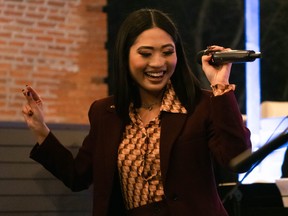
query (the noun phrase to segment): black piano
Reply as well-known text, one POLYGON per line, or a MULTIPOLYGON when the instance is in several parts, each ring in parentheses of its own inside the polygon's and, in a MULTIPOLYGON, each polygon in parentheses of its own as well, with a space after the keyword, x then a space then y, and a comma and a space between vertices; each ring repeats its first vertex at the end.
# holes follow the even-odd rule
POLYGON ((278 188, 275 183, 255 183, 251 184, 241 184, 235 190, 235 186, 231 185, 221 185, 218 187, 220 196, 223 200, 223 203, 226 209, 230 216, 288 216, 288 208, 283 206, 282 197, 278 188), (232 195, 227 196, 228 192, 232 195), (232 189, 233 193, 231 194, 232 189))

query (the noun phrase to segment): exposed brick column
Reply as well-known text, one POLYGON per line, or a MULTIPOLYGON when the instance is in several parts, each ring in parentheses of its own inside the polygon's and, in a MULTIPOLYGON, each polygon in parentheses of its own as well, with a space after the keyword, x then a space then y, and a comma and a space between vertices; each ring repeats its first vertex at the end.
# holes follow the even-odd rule
POLYGON ((107 96, 108 92, 107 86, 103 81, 107 76, 107 52, 105 48, 105 43, 107 39, 107 26, 106 14, 101 11, 107 2, 103 0, 64 0, 6 1, 0 0, 0 114, 0 121, 23 121, 21 107, 24 102, 21 90, 26 84, 32 85, 40 94, 45 103, 46 122, 77 123, 87 123, 87 112, 93 100, 107 96), (98 82, 94 83, 95 77, 98 82))

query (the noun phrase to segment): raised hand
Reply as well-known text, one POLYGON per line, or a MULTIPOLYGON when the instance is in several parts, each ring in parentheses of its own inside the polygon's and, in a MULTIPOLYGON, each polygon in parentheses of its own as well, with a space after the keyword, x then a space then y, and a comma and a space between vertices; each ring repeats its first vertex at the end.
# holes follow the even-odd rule
POLYGON ((40 97, 34 89, 30 86, 26 86, 26 88, 21 90, 26 99, 26 104, 23 106, 22 111, 25 120, 29 128, 32 130, 36 137, 38 143, 41 144, 45 139, 49 133, 50 131, 46 124, 44 119, 43 108, 43 103, 40 97))
POLYGON ((208 55, 203 55, 202 58, 202 68, 205 74, 211 85, 219 84, 223 84, 225 85, 229 84, 229 80, 232 63, 217 66, 209 64, 209 62, 211 59, 211 55, 209 55, 209 51, 213 52, 214 51, 226 51, 230 50, 229 48, 225 48, 220 46, 213 45, 213 46, 208 47, 208 55))

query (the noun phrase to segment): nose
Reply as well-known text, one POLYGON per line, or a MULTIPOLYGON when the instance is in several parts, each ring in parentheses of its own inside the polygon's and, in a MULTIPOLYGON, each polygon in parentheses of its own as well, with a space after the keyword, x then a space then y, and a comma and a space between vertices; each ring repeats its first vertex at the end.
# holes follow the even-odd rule
POLYGON ((161 67, 163 66, 165 62, 165 58, 160 54, 154 54, 151 58, 149 62, 149 66, 154 67, 161 67))

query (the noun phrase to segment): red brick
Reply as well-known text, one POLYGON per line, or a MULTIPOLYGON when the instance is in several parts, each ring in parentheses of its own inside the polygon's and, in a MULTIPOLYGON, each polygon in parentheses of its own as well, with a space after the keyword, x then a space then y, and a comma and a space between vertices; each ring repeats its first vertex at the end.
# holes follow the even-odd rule
POLYGON ((56 43, 63 44, 73 44, 74 40, 70 39, 62 38, 58 38, 60 39, 56 39, 56 43))
POLYGON ((12 34, 11 32, 1 32, 0 30, 0 37, 5 38, 11 38, 12 34))
POLYGON ((63 16, 58 16, 54 15, 52 16, 48 16, 48 20, 60 22, 64 22, 65 21, 65 17, 63 16))
POLYGON ((26 32, 29 34, 43 34, 44 30, 43 32, 43 29, 33 28, 26 28, 26 32))
POLYGON ((30 41, 34 38, 33 37, 32 35, 28 35, 23 33, 18 33, 13 36, 17 39, 21 39, 30 41))
POLYGON ((60 37, 64 37, 65 35, 63 31, 57 30, 48 30, 47 33, 49 35, 57 36, 60 37))
POLYGON ((13 66, 9 63, 0 63, 0 71, 6 70, 10 70, 12 67, 13 66))
POLYGON ((13 41, 9 42, 9 45, 14 46, 23 47, 25 43, 26 42, 18 41, 13 41))
POLYGON ((5 16, 12 16, 19 17, 23 15, 23 12, 11 10, 4 10, 3 13, 5 16))
POLYGON ((10 17, 0 17, 0 24, 3 23, 8 23, 14 20, 10 17))
POLYGON ((49 36, 38 36, 37 35, 36 40, 47 42, 49 42, 53 41, 53 37, 49 36))
POLYGON ((52 1, 48 1, 47 3, 49 6, 62 7, 60 8, 64 7, 65 3, 63 2, 55 1, 57 0, 54 1, 50 0, 52 1))
POLYGON ((36 4, 41 5, 47 1, 45 0, 29 0, 29 3, 34 5, 38 5, 36 4))
POLYGON ((26 15, 28 18, 32 18, 38 20, 39 19, 43 19, 45 16, 45 14, 41 13, 39 13, 27 12, 26 15))
POLYGON ((35 50, 31 50, 26 49, 22 50, 22 54, 27 55, 31 55, 35 56, 39 55, 40 52, 35 50))
POLYGON ((37 24, 38 27, 45 28, 49 28, 50 27, 51 28, 56 26, 56 23, 52 23, 47 21, 38 21, 37 24))

